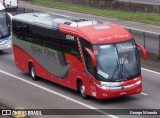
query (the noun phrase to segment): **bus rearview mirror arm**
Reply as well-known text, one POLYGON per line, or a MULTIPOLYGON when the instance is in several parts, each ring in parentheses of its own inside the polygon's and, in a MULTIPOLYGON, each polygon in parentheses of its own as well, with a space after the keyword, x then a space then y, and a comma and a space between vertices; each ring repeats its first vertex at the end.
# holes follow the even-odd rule
POLYGON ((146 60, 148 59, 147 51, 146 50, 142 45, 138 44, 135 45, 140 48, 142 52, 143 56, 143 59, 146 60))
POLYGON ((12 21, 13 16, 11 16, 13 15, 7 12, 8 16, 9 16, 11 21, 12 21))
POLYGON ((85 47, 86 51, 88 52, 91 57, 92 61, 92 66, 96 67, 97 65, 96 57, 92 51, 88 48, 85 47))

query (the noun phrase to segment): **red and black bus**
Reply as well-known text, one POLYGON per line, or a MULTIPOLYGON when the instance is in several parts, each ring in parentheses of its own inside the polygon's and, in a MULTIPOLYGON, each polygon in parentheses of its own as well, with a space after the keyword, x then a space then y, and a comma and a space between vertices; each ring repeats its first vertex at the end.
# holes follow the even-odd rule
POLYGON ((140 59, 137 48, 138 46, 142 51, 144 59, 147 59, 147 55, 146 51, 144 47, 136 43, 132 35, 127 31, 121 27, 115 24, 107 22, 101 21, 91 20, 89 19, 63 15, 52 13, 27 13, 14 16, 12 20, 13 28, 13 47, 15 62, 16 66, 20 69, 26 72, 29 72, 33 80, 37 80, 39 77, 47 79, 51 81, 70 88, 79 91, 81 96, 85 98, 88 96, 92 96, 96 98, 103 99, 127 95, 137 94, 142 91, 142 81, 140 59))

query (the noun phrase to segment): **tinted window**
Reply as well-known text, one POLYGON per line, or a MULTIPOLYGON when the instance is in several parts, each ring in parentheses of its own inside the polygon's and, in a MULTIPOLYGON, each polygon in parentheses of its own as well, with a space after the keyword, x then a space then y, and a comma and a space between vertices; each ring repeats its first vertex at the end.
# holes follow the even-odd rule
POLYGON ((6 36, 10 35, 10 25, 9 18, 6 12, 7 11, 1 10, 0 13, 0 38, 6 37, 6 36))
POLYGON ((61 52, 68 53, 74 56, 81 61, 80 53, 79 51, 78 44, 75 36, 74 39, 76 40, 67 40, 66 38, 66 34, 60 33, 57 29, 57 31, 50 29, 45 28, 37 26, 24 23, 15 21, 13 21, 13 33, 18 39, 33 43, 39 45, 52 49, 56 50, 61 52))

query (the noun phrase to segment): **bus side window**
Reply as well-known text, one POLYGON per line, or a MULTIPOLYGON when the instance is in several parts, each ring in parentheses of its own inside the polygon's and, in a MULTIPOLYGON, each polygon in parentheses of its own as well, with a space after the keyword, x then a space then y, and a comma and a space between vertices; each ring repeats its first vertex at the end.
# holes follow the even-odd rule
POLYGON ((33 25, 29 25, 28 32, 27 34, 26 32, 26 36, 29 38, 27 40, 35 44, 42 46, 44 45, 44 42, 45 38, 43 34, 47 33, 42 30, 43 28, 33 25))
POLYGON ((18 39, 23 40, 24 40, 24 37, 25 35, 23 31, 25 30, 25 24, 20 22, 15 21, 14 20, 12 24, 13 26, 13 33, 18 39))
POLYGON ((63 44, 62 48, 63 47, 62 51, 63 49, 63 52, 68 53, 72 55, 80 61, 81 61, 81 58, 78 46, 77 41, 76 43, 74 42, 75 43, 68 42, 67 44, 63 44))
POLYGON ((66 66, 67 62, 66 64, 66 60, 63 50, 62 52, 63 46, 60 42, 56 41, 57 40, 53 38, 55 37, 51 38, 48 37, 46 41, 45 39, 44 42, 45 47, 51 50, 53 50, 51 51, 55 53, 54 54, 58 56, 55 57, 55 60, 58 60, 57 64, 58 63, 62 66, 66 66))
POLYGON ((80 39, 80 41, 82 49, 85 62, 86 66, 87 69, 90 74, 94 77, 95 77, 95 67, 92 66, 92 60, 89 54, 86 50, 85 47, 91 49, 92 51, 92 47, 90 43, 83 39, 80 39))

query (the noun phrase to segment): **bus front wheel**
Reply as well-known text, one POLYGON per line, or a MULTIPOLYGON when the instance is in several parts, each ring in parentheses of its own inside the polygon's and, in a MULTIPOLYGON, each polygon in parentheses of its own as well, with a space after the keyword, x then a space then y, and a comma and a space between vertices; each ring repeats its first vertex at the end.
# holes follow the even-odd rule
POLYGON ((85 92, 85 87, 83 83, 81 81, 79 84, 79 90, 80 94, 83 99, 87 99, 88 97, 88 96, 85 92))
POLYGON ((38 80, 37 76, 36 75, 35 69, 33 64, 29 64, 29 71, 30 75, 33 80, 38 80))

